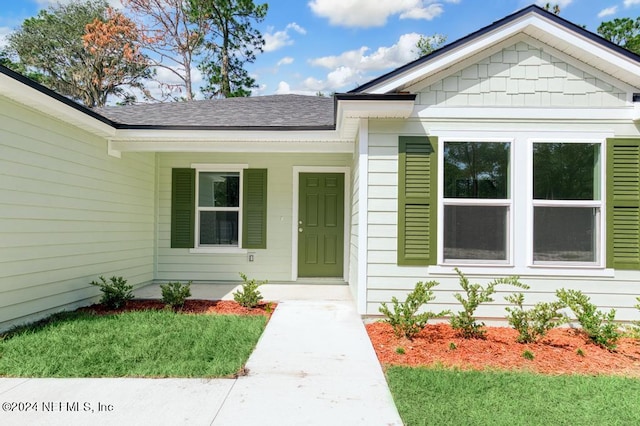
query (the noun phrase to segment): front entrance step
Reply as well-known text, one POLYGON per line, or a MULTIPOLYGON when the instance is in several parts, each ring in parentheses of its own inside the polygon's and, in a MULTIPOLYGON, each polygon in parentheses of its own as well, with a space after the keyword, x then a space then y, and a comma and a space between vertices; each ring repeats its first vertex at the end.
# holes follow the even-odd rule
POLYGON ((311 285, 348 285, 342 278, 322 277, 310 278, 304 277, 306 278, 298 278, 294 284, 311 285))

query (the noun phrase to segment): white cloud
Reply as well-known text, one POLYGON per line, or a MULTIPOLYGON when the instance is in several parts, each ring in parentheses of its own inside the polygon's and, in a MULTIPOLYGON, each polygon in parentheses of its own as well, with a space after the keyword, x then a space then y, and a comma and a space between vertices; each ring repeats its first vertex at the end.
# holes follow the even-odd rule
POLYGON ((290 89, 292 88, 288 83, 284 81, 280 81, 276 90, 275 90, 274 94, 278 95, 293 94, 305 95, 310 96, 314 96, 318 94, 319 90, 290 89))
POLYGON ((300 34, 305 35, 306 35, 307 32, 306 29, 305 29, 296 23, 294 22, 289 24, 288 24, 286 28, 288 29, 292 29, 300 34))
POLYGON ((360 49, 348 51, 336 56, 328 56, 314 59, 310 61, 311 65, 325 68, 329 70, 325 78, 321 80, 316 78, 309 77, 302 83, 304 90, 315 92, 329 92, 343 90, 347 88, 352 88, 371 78, 368 72, 378 72, 401 66, 415 59, 416 44, 420 37, 417 32, 401 35, 396 44, 388 47, 380 47, 374 51, 363 45, 360 49))
MULTIPOLYGON (((166 68, 162 67, 154 67, 156 74, 155 80, 149 80, 145 83, 145 87, 155 99, 162 99, 167 95, 178 97, 184 96, 184 92, 185 90, 183 81, 173 72, 166 68)), ((203 82, 203 77, 201 72, 196 68, 192 68, 191 71, 192 85, 192 89, 198 99, 200 96, 200 87, 203 82)), ((183 67, 171 67, 171 68, 180 71, 183 67)), ((138 99, 142 99, 142 96, 138 95, 138 99)))
POLYGON ((602 18, 604 17, 613 15, 617 13, 618 7, 619 6, 611 6, 613 7, 606 8, 600 11, 597 16, 599 17, 597 18, 602 18))
POLYGON ((8 40, 7 41, 7 36, 13 31, 11 28, 7 27, 0 27, 0 48, 4 48, 7 44, 8 40))
POLYGON ((628 8, 629 7, 640 4, 640 0, 624 0, 624 6, 628 8))
POLYGON ((294 58, 290 57, 284 57, 277 62, 277 66, 288 65, 293 63, 294 62, 294 58))
POLYGON ((373 71, 386 69, 401 66, 415 59, 415 54, 416 44, 420 38, 420 34, 414 33, 409 33, 401 36, 396 44, 389 47, 379 47, 377 50, 367 54, 370 50, 368 47, 364 46, 359 49, 345 52, 338 56, 328 56, 314 59, 309 62, 315 66, 319 66, 330 69, 336 69, 340 67, 348 67, 364 71, 373 71))
POLYGON ((267 32, 263 35, 265 42, 263 49, 265 52, 269 52, 277 50, 285 46, 291 45, 295 42, 291 38, 289 33, 291 29, 292 30, 302 35, 306 34, 306 30, 295 22, 287 25, 284 30, 273 32, 273 28, 269 28, 267 32))
POLYGON ((283 81, 279 82, 278 86, 275 92, 275 94, 289 94, 291 93, 291 89, 289 84, 283 81))
MULTIPOLYGON (((164 82, 168 84, 180 84, 182 81, 175 73, 168 69, 163 67, 156 67, 155 69, 158 80, 164 82)), ((199 69, 192 67, 191 72, 192 83, 196 85, 200 84, 203 80, 203 76, 199 69)), ((185 69, 177 66, 175 67, 169 67, 180 73, 185 69)))
MULTIPOLYGON (((383 26, 390 16, 398 15, 402 19, 416 19, 431 20, 439 16, 444 12, 443 1, 433 0, 404 0, 382 1, 360 0, 312 0, 307 4, 315 14, 329 19, 330 24, 339 26, 352 27, 370 27, 383 26)), ((460 0, 443 0, 447 3, 459 3, 460 0)))
POLYGON ((407 11, 400 14, 400 19, 417 19, 431 20, 440 15, 444 12, 443 5, 435 3, 422 8, 415 8, 407 11))

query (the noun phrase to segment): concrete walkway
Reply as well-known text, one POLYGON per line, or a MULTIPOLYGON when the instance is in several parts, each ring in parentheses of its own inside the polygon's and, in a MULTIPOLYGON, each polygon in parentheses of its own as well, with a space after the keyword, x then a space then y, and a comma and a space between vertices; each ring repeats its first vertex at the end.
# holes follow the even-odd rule
MULTIPOLYGON (((247 363, 248 375, 235 379, 0 379, 0 425, 130 425, 289 425, 402 425, 388 389, 380 366, 345 286, 308 286, 268 285, 261 290, 266 299, 280 302, 256 348, 247 363)), ((142 289, 151 293, 156 289, 142 289)))

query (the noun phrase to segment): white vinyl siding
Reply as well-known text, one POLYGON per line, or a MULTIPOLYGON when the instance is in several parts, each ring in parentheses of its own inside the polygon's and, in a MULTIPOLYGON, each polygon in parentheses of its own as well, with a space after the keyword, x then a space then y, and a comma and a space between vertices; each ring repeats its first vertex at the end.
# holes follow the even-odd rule
POLYGON ((0 329, 39 317, 66 307, 90 303, 100 294, 97 288, 88 284, 100 275, 125 277, 133 286, 149 282, 154 278, 155 155, 147 153, 126 153, 120 159, 107 156, 107 141, 79 129, 23 107, 0 97, 0 329))
MULTIPOLYGON (((605 128, 612 134, 637 135, 638 131, 633 124, 617 122, 603 124, 582 122, 570 123, 520 123, 508 120, 477 123, 411 119, 404 122, 393 120, 369 120, 369 174, 367 268, 367 299, 366 314, 377 315, 380 302, 389 302, 393 296, 402 300, 418 281, 435 280, 442 284, 436 288, 436 299, 430 309, 434 311, 444 309, 460 310, 460 306, 453 295, 460 290, 457 277, 451 268, 433 267, 397 266, 397 219, 397 162, 398 136, 417 136, 445 134, 450 137, 454 134, 464 134, 466 139, 483 132, 493 137, 512 137, 523 130, 544 129, 561 133, 567 138, 571 135, 598 133, 605 128), (496 127, 502 130, 495 132, 496 127)), ((632 308, 636 296, 640 294, 640 276, 637 272, 619 271, 600 277, 587 271, 576 273, 569 268, 542 275, 537 268, 533 268, 526 274, 522 274, 522 281, 531 286, 531 290, 525 292, 525 300, 528 307, 539 301, 554 300, 556 289, 562 287, 582 290, 602 309, 617 308, 617 319, 622 321, 640 319, 637 309, 632 308)), ((509 268, 491 266, 471 272, 469 267, 461 266, 472 282, 486 283, 492 279, 518 272, 515 267, 509 268)), ((506 316, 504 297, 515 290, 504 286, 495 297, 496 302, 480 307, 479 316, 501 320, 506 316)), ((513 159, 515 172, 525 173, 530 157, 526 148, 519 151, 524 155, 513 159)), ((523 230, 525 241, 529 239, 526 235, 527 223, 524 215, 514 218, 513 228, 523 230)), ((532 206, 525 196, 515 209, 525 211, 532 206)), ((521 249, 517 261, 521 265, 527 265, 527 253, 521 249)), ((526 138, 515 141, 527 145, 530 141, 526 138)), ((512 244, 526 244, 515 238, 512 244)), ((443 135, 438 141, 446 139, 443 135)))

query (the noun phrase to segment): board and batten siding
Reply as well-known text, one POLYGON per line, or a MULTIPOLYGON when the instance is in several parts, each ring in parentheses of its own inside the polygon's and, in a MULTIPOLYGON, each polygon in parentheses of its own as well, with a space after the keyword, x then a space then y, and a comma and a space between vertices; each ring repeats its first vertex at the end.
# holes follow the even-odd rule
POLYGON ((293 166, 347 167, 351 165, 352 158, 350 154, 284 154, 280 153, 266 154, 238 153, 158 153, 159 175, 158 245, 156 278, 160 281, 172 280, 209 282, 232 281, 240 281, 239 272, 244 273, 250 278, 274 282, 291 281, 292 253, 293 166), (170 248, 171 196, 171 176, 173 168, 189 168, 193 164, 247 164, 249 168, 267 169, 268 182, 267 193, 267 249, 247 249, 254 254, 254 261, 250 263, 245 253, 191 253, 190 249, 170 248))
POLYGON ((44 316, 55 311, 95 301, 100 290, 88 284, 100 275, 125 277, 133 285, 149 283, 154 277, 155 154, 125 153, 121 159, 108 156, 106 140, 0 97, 0 329, 44 316))
MULTIPOLYGON (((441 128, 446 125, 448 129, 468 130, 469 124, 458 122, 443 123, 431 120, 410 119, 406 121, 388 120, 369 120, 369 153, 368 164, 369 174, 367 258, 367 302, 366 315, 378 315, 381 302, 389 302, 393 296, 402 301, 418 281, 436 280, 441 284, 435 288, 436 300, 430 303, 430 309, 437 312, 444 309, 461 310, 453 294, 460 291, 457 274, 429 274, 428 266, 398 266, 397 235, 398 227, 398 151, 399 135, 425 137, 431 128, 441 128)), ((522 276, 521 281, 531 286, 531 290, 525 291, 525 301, 528 307, 540 301, 555 300, 555 289, 563 287, 581 290, 601 309, 617 308, 617 319, 624 321, 640 319, 639 311, 634 308, 635 297, 640 296, 640 271, 617 270, 614 277, 590 277, 587 272, 582 277, 522 276)), ((478 317, 498 319, 506 317, 504 297, 517 289, 504 286, 498 288, 494 303, 482 306, 478 311, 478 317)), ((530 131, 536 127, 526 123, 505 122, 473 123, 473 127, 489 131, 508 128, 530 131)), ((559 125, 563 131, 577 131, 598 130, 598 124, 587 125, 580 123, 551 124, 545 123, 545 130, 559 125)), ((608 128, 617 135, 637 135, 638 131, 632 123, 608 123, 608 128)), ((496 268, 496 274, 468 275, 472 282, 484 283, 509 273, 496 268)))

